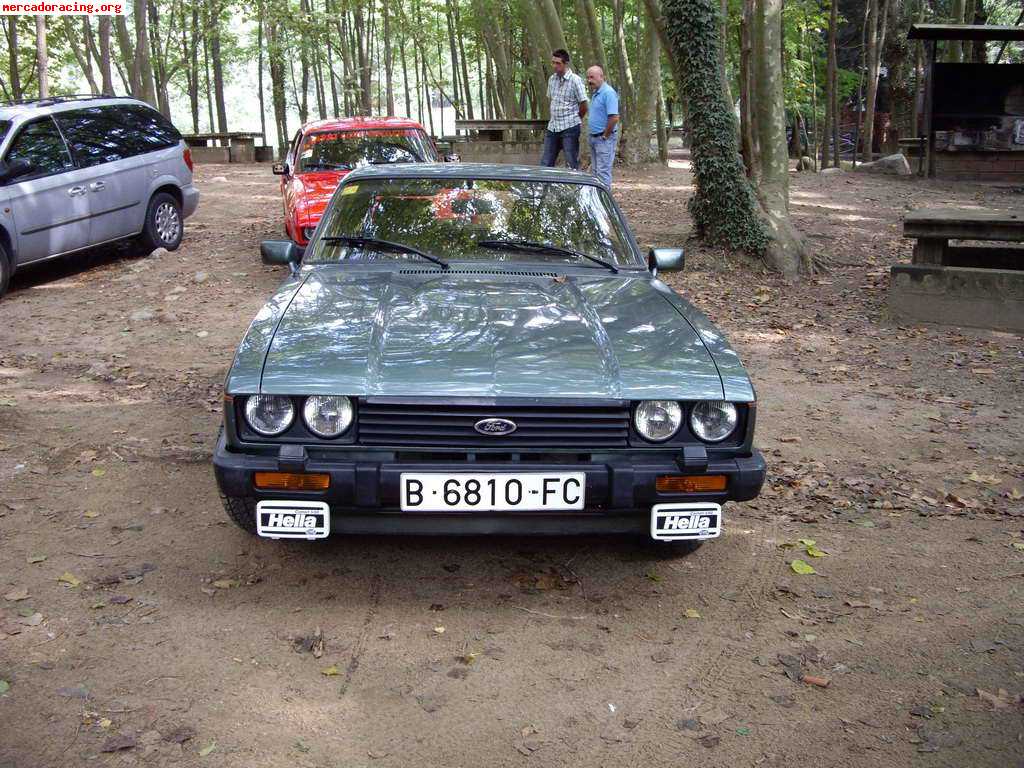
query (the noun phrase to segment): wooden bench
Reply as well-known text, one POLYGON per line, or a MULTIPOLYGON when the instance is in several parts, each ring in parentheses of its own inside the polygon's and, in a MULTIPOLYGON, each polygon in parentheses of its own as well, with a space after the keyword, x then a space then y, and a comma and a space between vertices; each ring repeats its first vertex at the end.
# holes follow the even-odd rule
POLYGON ((1024 247, 950 246, 950 240, 1024 244, 1024 211, 933 209, 908 213, 904 218, 903 235, 916 240, 911 264, 899 264, 891 267, 890 310, 894 319, 1024 332, 1024 247))
POLYGON ((479 139, 483 141, 507 141, 512 140, 512 132, 517 131, 528 131, 532 132, 543 131, 547 127, 548 120, 517 119, 509 120, 476 120, 456 119, 455 124, 456 130, 474 131, 479 139))

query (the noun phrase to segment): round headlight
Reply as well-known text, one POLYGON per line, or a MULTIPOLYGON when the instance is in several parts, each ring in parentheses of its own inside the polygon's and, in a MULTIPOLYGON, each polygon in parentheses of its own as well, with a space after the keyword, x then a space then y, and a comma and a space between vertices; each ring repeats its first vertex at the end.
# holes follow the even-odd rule
POLYGON ((312 432, 323 438, 333 438, 339 436, 347 430, 353 421, 353 409, 350 399, 344 396, 316 395, 307 398, 303 407, 303 415, 305 423, 312 432))
POLYGON ((694 406, 691 412, 690 421, 691 427, 695 435, 704 442, 719 442, 731 435, 737 424, 737 409, 732 403, 724 401, 701 401, 694 406))
POLYGON ((670 439, 677 431, 682 421, 682 410, 677 402, 664 400, 642 401, 635 410, 634 421, 637 430, 647 441, 660 442, 670 439))
POLYGON ((281 434, 291 425, 294 417, 294 408, 290 397, 275 395, 255 395, 248 398, 245 405, 245 414, 247 422, 257 432, 265 436, 273 436, 281 434))

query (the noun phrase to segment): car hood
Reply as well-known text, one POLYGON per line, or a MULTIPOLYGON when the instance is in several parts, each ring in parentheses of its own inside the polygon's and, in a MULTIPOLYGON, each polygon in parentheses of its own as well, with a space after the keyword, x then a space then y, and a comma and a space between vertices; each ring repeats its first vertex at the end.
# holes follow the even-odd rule
POLYGON ((376 270, 330 266, 309 268, 304 281, 290 280, 257 318, 241 346, 228 381, 229 392, 258 391, 275 394, 344 394, 358 396, 562 397, 720 399, 725 395, 718 369, 701 338, 675 305, 666 298, 666 286, 648 276, 607 275, 554 277, 552 273, 490 270, 411 268, 376 270))
POLYGON ((292 182, 292 186, 297 212, 306 226, 313 226, 318 222, 333 194, 343 178, 351 171, 316 171, 297 175, 292 182))

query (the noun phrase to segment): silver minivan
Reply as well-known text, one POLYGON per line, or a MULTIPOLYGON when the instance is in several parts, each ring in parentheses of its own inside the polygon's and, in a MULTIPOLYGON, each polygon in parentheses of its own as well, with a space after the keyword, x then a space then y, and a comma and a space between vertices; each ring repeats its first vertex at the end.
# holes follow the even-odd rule
POLYGON ((137 237, 143 248, 176 250, 182 240, 183 220, 196 210, 199 194, 192 181, 192 163, 189 149, 170 121, 143 101, 114 97, 56 97, 26 102, 0 104, 0 296, 6 289, 13 272, 22 266, 65 255, 105 243, 137 237))

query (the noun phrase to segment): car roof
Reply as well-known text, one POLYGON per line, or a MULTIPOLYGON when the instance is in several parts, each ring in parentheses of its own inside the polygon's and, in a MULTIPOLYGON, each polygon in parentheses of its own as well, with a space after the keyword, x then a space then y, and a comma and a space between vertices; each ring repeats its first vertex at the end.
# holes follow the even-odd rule
POLYGON ((44 99, 26 100, 19 102, 0 102, 0 120, 12 121, 21 118, 27 118, 57 113, 86 106, 101 106, 133 104, 153 108, 149 103, 128 97, 102 96, 86 96, 73 97, 57 96, 44 99))
POLYGON ((314 121, 305 124, 301 129, 304 134, 314 131, 333 130, 403 129, 414 129, 425 130, 418 122, 407 118, 395 117, 363 116, 353 116, 355 117, 338 118, 314 121))
POLYGON ((588 173, 566 169, 535 166, 504 164, 464 163, 408 163, 364 166, 354 170, 345 177, 345 183, 362 179, 399 178, 478 179, 585 184, 604 187, 596 177, 588 173))

